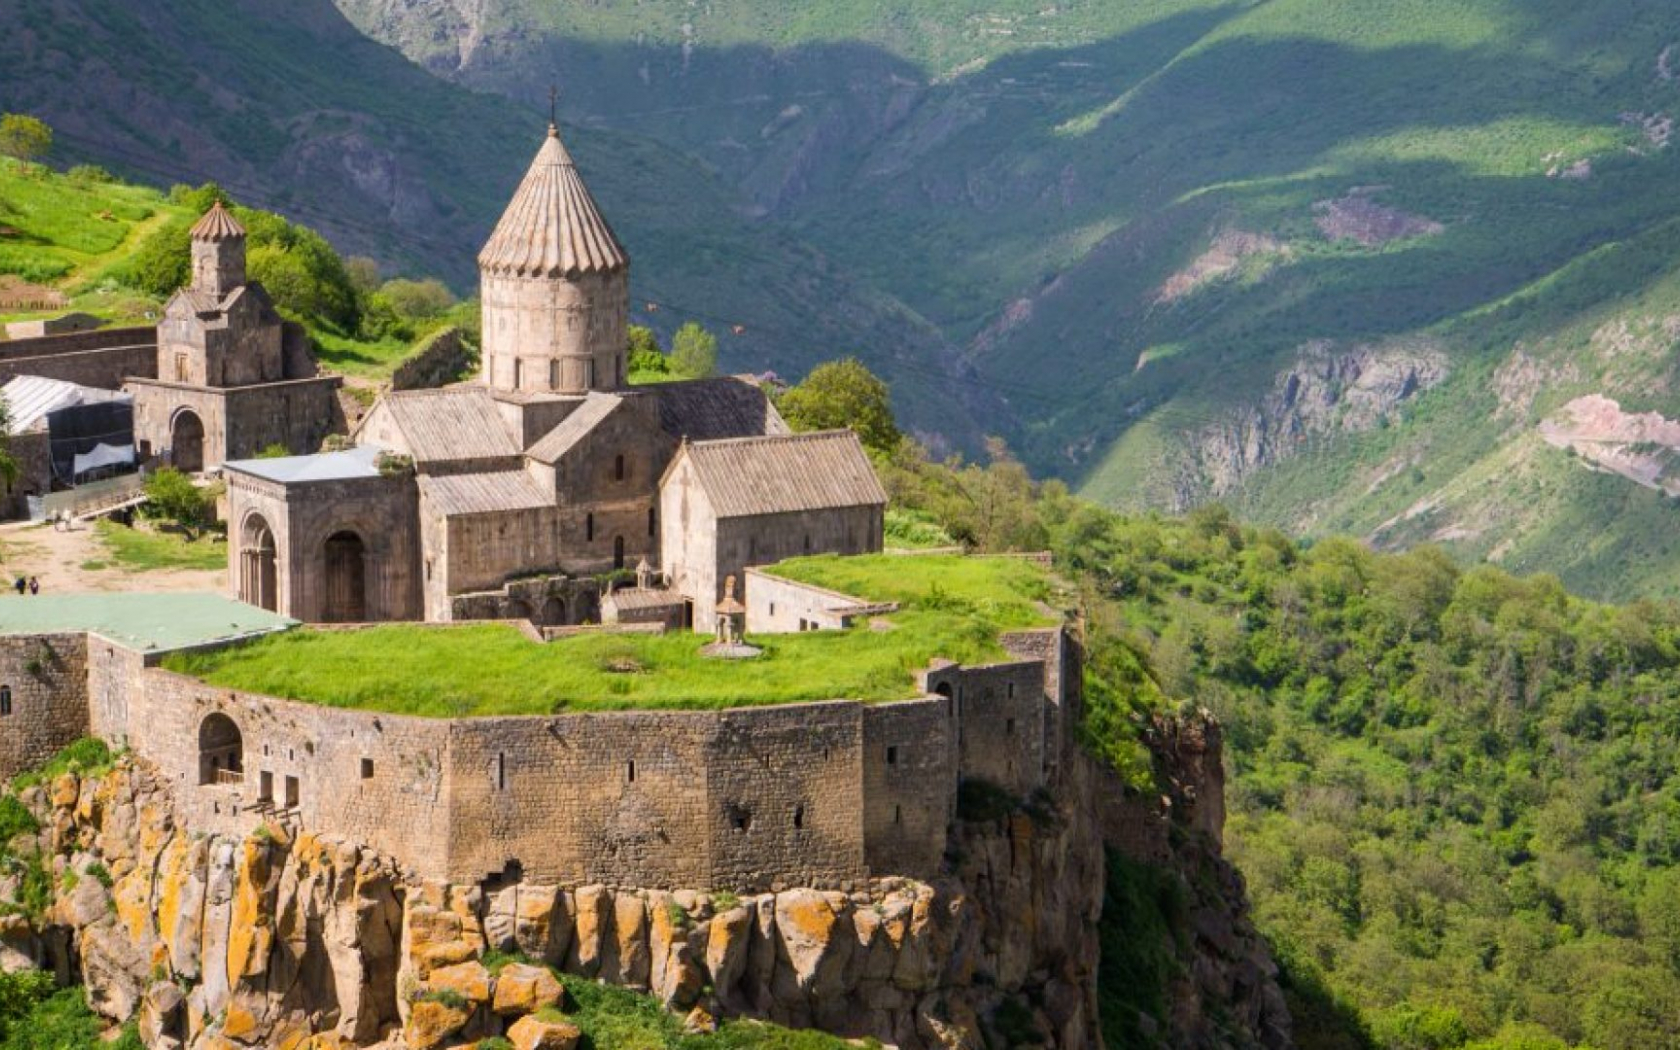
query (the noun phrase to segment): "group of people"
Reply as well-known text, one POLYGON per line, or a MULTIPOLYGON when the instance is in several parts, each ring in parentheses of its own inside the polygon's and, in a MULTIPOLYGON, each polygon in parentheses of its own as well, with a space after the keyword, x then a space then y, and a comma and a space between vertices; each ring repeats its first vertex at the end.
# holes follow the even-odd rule
POLYGON ((40 583, 38 577, 32 576, 26 578, 20 574, 14 581, 13 588, 20 597, 25 594, 36 595, 40 590, 40 583))

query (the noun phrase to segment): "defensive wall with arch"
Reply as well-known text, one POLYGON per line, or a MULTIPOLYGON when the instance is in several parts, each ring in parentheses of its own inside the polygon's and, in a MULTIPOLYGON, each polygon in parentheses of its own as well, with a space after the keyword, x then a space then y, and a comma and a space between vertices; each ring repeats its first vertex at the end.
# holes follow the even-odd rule
POLYGON ((162 650, 142 651, 93 632, 0 635, 0 776, 32 768, 78 737, 94 734, 153 763, 171 784, 178 809, 194 829, 244 835, 266 819, 351 838, 392 856, 420 878, 472 883, 526 875, 553 883, 763 890, 796 885, 843 888, 879 876, 931 877, 940 870, 962 780, 979 777, 1022 797, 1056 780, 1080 701, 1078 644, 1060 627, 1003 635, 1008 660, 980 667, 939 662, 919 674, 917 698, 869 704, 846 700, 779 706, 437 719, 329 707, 222 688, 159 667, 162 650))

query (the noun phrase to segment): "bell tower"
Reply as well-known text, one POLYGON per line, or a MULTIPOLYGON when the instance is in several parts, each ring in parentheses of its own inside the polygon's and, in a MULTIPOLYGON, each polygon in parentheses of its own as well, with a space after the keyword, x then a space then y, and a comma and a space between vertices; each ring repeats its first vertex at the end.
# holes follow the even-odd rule
POLYGON ((493 389, 549 392, 570 395, 621 388, 627 381, 627 348, 629 259, 586 187, 552 122, 543 145, 479 256, 482 309, 482 381, 493 389))
POLYGON ((246 283, 246 231, 218 199, 191 230, 191 287, 196 291, 210 295, 218 302, 235 289, 246 283))

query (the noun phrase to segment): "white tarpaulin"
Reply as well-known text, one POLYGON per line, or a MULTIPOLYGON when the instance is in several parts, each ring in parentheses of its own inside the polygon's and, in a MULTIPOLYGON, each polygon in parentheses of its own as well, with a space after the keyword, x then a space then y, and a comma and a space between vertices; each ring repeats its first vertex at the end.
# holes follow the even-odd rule
POLYGON ((134 464, 136 456, 134 444, 128 444, 115 446, 99 442, 89 453, 74 455, 73 474, 78 477, 85 473, 105 467, 134 464))

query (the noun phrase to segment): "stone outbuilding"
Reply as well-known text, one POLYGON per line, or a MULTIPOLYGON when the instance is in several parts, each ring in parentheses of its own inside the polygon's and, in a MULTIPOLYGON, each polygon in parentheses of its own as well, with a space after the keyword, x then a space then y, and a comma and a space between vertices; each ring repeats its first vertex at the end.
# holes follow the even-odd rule
POLYGON ((663 567, 673 587, 693 603, 695 629, 712 632, 724 581, 732 576, 745 579, 745 569, 811 553, 863 554, 882 550, 886 494, 854 431, 837 431, 685 443, 668 466, 660 486, 663 567))
POLYGON ((142 456, 159 455, 186 472, 215 469, 226 460, 252 456, 275 444, 295 453, 312 453, 329 434, 344 432, 344 422, 336 394, 341 379, 318 374, 302 327, 281 320, 262 285, 246 280, 246 231, 218 201, 191 230, 192 275, 190 284, 176 293, 166 306, 157 331, 156 377, 129 377, 124 384, 135 397, 135 424, 142 456))

